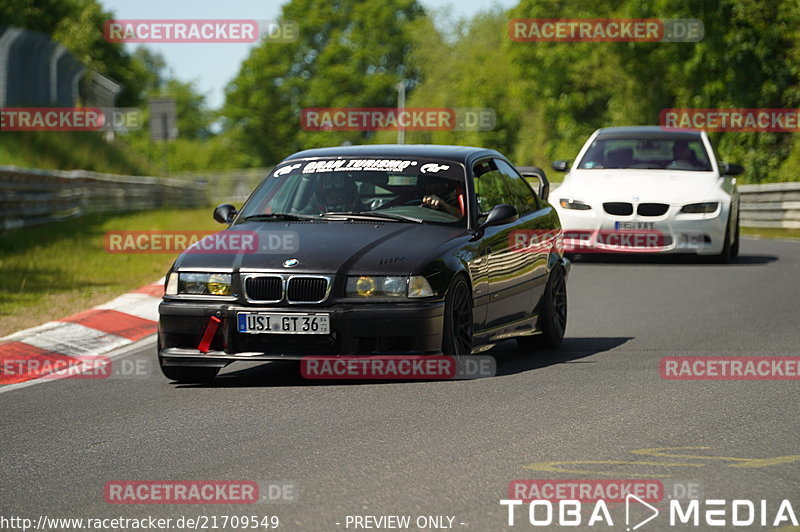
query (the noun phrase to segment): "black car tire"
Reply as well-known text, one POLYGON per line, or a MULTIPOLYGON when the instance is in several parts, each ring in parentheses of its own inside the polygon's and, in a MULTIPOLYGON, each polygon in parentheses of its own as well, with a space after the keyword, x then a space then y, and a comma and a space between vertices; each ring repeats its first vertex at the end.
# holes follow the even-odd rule
MULTIPOLYGON (((730 241, 730 220, 729 218, 724 238, 724 242, 722 250, 720 254, 714 257, 714 262, 722 264, 726 264, 730 263, 733 257, 733 247, 730 241)), ((738 222, 737 224, 737 233, 738 231, 738 222)))
POLYGON ((458 366, 463 367, 466 357, 471 355, 473 330, 473 306, 472 295, 467 282, 460 274, 451 284, 445 298, 445 308, 443 338, 442 350, 445 355, 454 357, 458 366))
POLYGON ((214 380, 221 368, 209 367, 168 366, 163 365, 163 360, 159 359, 159 365, 164 376, 173 381, 184 383, 206 383, 214 380))
POLYGON ((562 265, 556 264, 551 271, 545 289, 538 324, 541 334, 517 338, 518 346, 525 351, 540 349, 555 349, 559 347, 563 340, 567 323, 567 302, 566 273, 562 265))
POLYGON ((739 255, 740 245, 740 221, 738 213, 737 214, 735 229, 735 235, 734 242, 731 247, 731 259, 735 259, 739 255))

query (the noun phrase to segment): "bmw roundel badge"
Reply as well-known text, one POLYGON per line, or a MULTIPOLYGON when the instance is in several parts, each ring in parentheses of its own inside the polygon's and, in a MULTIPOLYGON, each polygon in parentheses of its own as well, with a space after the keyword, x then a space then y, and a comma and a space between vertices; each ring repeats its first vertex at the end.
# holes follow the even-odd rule
POLYGON ((300 261, 295 258, 291 258, 293 259, 288 259, 283 262, 283 266, 287 268, 289 268, 294 267, 298 265, 300 261))

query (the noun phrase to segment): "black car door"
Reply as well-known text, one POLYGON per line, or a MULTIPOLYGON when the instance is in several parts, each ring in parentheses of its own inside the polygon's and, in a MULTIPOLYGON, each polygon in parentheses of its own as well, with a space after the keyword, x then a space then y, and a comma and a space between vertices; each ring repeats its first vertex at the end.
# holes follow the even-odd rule
POLYGON ((512 323, 521 328, 527 328, 532 325, 529 318, 543 290, 546 274, 547 251, 544 247, 533 245, 519 246, 519 235, 524 234, 527 244, 547 237, 547 231, 539 214, 540 203, 532 189, 508 162, 498 158, 481 160, 474 166, 475 188, 481 213, 486 213, 497 204, 513 204, 521 214, 519 220, 509 224, 487 228, 483 237, 485 260, 489 299, 485 324, 487 329, 497 329, 498 333, 509 332, 504 330, 512 323))

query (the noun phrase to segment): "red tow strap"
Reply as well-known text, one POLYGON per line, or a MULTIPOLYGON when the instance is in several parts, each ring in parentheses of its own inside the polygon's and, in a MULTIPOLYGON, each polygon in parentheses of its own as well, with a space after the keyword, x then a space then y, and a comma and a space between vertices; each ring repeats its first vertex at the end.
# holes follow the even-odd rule
POLYGON ((206 353, 209 351, 211 343, 218 329, 221 322, 221 319, 215 316, 211 316, 209 320, 202 338, 197 348, 202 353, 206 353))

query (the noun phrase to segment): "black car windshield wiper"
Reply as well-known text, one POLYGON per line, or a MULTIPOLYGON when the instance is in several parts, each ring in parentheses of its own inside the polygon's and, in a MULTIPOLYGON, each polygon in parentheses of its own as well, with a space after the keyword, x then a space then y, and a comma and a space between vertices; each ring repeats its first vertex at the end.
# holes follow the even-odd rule
POLYGON ((374 219, 390 220, 403 222, 424 223, 424 219, 399 214, 370 211, 368 212, 332 212, 326 213, 322 216, 328 217, 329 216, 339 216, 349 218, 374 219))
POLYGON ((280 220, 319 220, 321 215, 312 215, 292 213, 263 213, 261 214, 256 214, 247 216, 242 219, 245 221, 257 221, 280 220))

